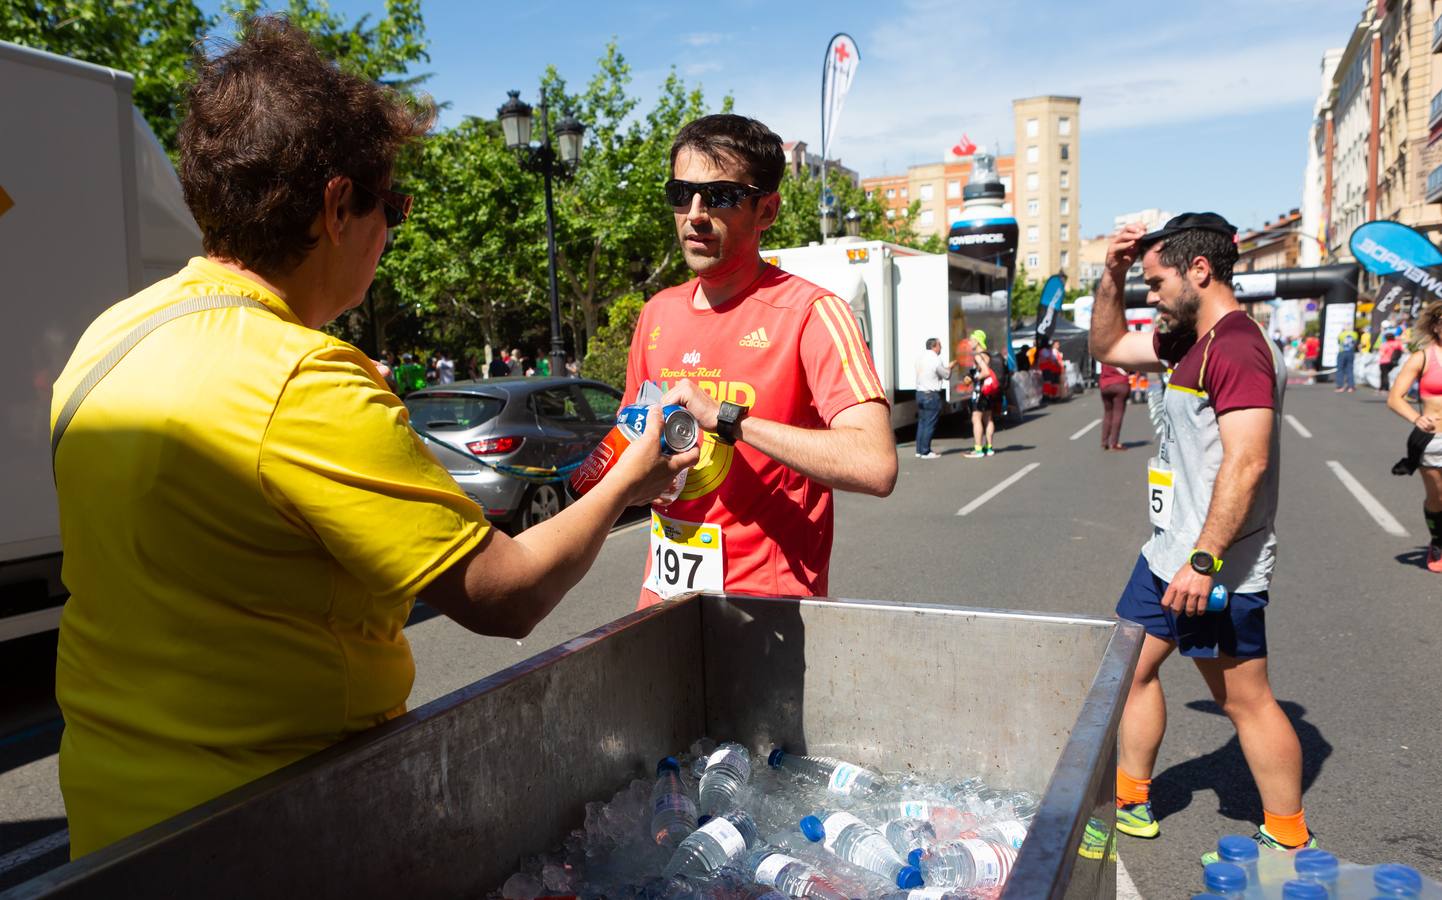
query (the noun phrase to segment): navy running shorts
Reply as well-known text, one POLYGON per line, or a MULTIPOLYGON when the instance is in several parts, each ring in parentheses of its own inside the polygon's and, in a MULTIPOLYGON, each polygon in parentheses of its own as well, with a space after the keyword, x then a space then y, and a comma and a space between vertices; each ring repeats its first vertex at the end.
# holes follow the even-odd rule
POLYGON ((1232 593, 1226 611, 1195 616, 1178 616, 1160 604, 1169 584, 1152 573, 1144 556, 1140 556, 1116 607, 1117 617, 1142 625, 1148 634, 1175 643, 1183 656, 1194 658, 1217 658, 1221 656, 1244 659, 1267 657, 1265 609, 1269 601, 1268 592, 1248 593, 1232 593))

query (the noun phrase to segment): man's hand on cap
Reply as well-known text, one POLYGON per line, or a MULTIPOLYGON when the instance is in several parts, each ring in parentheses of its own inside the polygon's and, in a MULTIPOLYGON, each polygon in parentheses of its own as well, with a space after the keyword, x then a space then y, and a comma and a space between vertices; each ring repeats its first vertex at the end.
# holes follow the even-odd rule
POLYGON ((1139 241, 1146 232, 1145 226, 1138 223, 1130 223, 1122 227, 1114 234, 1106 256, 1105 265, 1108 271, 1124 274, 1133 265, 1140 254, 1141 249, 1139 241))

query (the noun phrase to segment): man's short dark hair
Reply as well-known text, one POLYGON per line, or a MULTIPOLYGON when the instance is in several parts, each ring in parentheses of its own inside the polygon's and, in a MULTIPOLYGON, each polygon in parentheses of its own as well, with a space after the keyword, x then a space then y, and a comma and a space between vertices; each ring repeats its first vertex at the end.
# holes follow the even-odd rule
POLYGON ((942 345, 938 338, 928 338, 925 344, 926 349, 938 348, 942 345))
POLYGON ((1231 237, 1214 231, 1194 228, 1167 237, 1159 242, 1158 261, 1162 266, 1185 273, 1195 258, 1199 256, 1207 258, 1215 278, 1228 286, 1232 284, 1234 266, 1239 257, 1237 246, 1231 237))
POLYGON ((785 163, 780 137, 759 121, 734 114, 713 114, 696 119, 683 126, 676 136, 670 152, 671 169, 674 176, 676 158, 682 149, 688 149, 699 154, 716 166, 726 166, 739 162, 750 177, 750 184, 769 192, 777 191, 784 173, 785 163))
MULTIPOLYGON (((332 178, 343 175, 370 191, 386 186, 401 147, 425 135, 434 119, 434 107, 428 101, 411 103, 390 89, 342 71, 322 57, 303 30, 281 17, 265 16, 248 20, 239 41, 218 57, 196 60, 196 74, 188 92, 186 117, 179 130, 181 181, 187 203, 201 231, 206 252, 262 273, 284 274, 294 269, 317 242, 309 230, 323 207, 325 187, 332 178)), ((358 216, 371 212, 379 200, 363 188, 352 192, 351 208, 358 216)))

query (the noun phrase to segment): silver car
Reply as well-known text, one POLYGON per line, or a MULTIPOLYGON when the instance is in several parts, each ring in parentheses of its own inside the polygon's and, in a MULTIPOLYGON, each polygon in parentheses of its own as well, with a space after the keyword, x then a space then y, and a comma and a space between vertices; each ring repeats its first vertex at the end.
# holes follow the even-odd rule
POLYGON ((484 508, 488 519, 514 534, 557 514, 566 502, 564 482, 533 483, 491 468, 496 465, 547 469, 560 468, 583 459, 614 425, 622 392, 602 382, 568 377, 510 377, 479 381, 464 381, 425 388, 407 395, 404 400, 414 428, 470 497, 484 508))

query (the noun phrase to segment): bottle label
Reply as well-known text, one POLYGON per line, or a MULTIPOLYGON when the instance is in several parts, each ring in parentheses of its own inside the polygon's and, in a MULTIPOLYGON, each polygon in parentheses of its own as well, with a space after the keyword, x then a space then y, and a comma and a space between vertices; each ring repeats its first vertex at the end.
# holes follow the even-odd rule
POLYGON ((850 795, 855 786, 857 777, 865 771, 859 767, 848 763, 840 763, 833 771, 828 784, 828 790, 833 793, 841 795, 850 795))
POLYGON ((694 818, 696 814, 696 805, 687 795, 671 793, 663 795, 657 798, 653 807, 653 812, 657 814, 667 811, 681 812, 694 818))
POLYGON ((929 819, 931 812, 931 803, 924 800, 913 800, 909 801, 902 801, 897 805, 901 818, 908 818, 929 819))
POLYGON ((755 880, 758 884, 775 887, 779 876, 783 869, 799 860, 782 853, 773 853, 765 858, 756 869, 755 880))
POLYGON ((746 839, 731 822, 723 817, 719 817, 710 820, 697 830, 706 834, 715 840, 722 848, 728 859, 734 857, 746 849, 746 839))
POLYGON ((835 843, 843 831, 850 826, 857 825, 865 827, 861 820, 851 813, 842 811, 833 813, 826 818, 823 822, 824 837, 823 846, 828 850, 835 852, 835 843))
POLYGON ((707 768, 717 765, 729 764, 738 771, 749 773, 749 760, 745 751, 732 747, 727 747, 714 752, 707 760, 707 768))
POLYGON ((1009 872, 1009 862, 993 843, 980 839, 965 839, 960 842, 968 851, 973 859, 976 873, 975 887, 993 887, 1001 884, 1009 872))
POLYGON ((1016 849, 1020 849, 1027 835, 1027 827, 1019 821, 1014 820, 1005 820, 993 823, 992 828, 1007 843, 1016 849))

